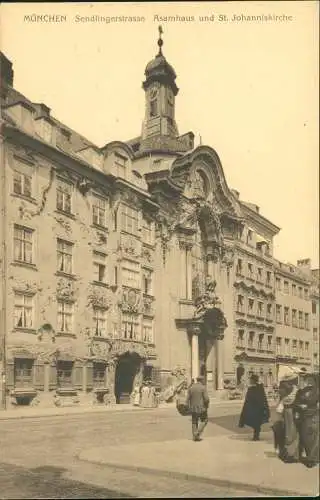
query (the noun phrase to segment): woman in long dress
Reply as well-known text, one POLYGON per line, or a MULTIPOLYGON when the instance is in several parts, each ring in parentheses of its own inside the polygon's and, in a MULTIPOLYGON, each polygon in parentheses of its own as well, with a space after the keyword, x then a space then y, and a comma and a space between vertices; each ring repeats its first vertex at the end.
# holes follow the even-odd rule
POLYGON ((239 427, 243 427, 246 425, 253 428, 253 441, 259 441, 260 437, 261 426, 269 421, 270 416, 270 412, 263 384, 259 383, 258 375, 253 374, 250 378, 250 385, 246 394, 245 400, 239 421, 239 427))
POLYGON ((319 375, 307 376, 306 382, 306 386, 298 391, 295 403, 299 418, 299 429, 301 450, 305 452, 306 456, 302 461, 306 464, 307 467, 313 467, 319 463, 319 375))
POLYGON ((300 443, 296 417, 296 411, 295 402, 298 390, 298 376, 295 374, 285 376, 280 382, 279 387, 279 392, 280 400, 276 410, 277 418, 273 425, 273 429, 275 438, 275 446, 279 451, 279 458, 286 463, 298 462, 300 457, 300 443))

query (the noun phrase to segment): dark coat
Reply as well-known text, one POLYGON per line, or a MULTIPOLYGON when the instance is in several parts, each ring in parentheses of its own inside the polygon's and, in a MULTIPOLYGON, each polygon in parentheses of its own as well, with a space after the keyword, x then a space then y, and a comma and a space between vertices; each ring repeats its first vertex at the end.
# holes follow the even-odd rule
POLYGON ((257 384, 257 385, 249 387, 246 396, 242 411, 240 417, 239 423, 239 427, 242 427, 246 425, 250 427, 255 428, 260 426, 264 423, 268 423, 270 416, 270 412, 264 388, 262 384, 257 384))
POLYGON ((209 405, 209 399, 206 387, 200 382, 196 382, 189 387, 188 391, 187 400, 191 413, 200 414, 204 413, 207 409, 209 405))

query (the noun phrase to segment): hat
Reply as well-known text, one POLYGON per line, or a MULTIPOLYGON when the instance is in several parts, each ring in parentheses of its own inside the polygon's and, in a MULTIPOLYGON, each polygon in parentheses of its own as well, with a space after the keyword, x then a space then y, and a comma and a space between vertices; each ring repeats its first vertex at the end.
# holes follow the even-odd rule
POLYGON ((294 373, 290 374, 289 373, 285 375, 281 378, 281 380, 279 381, 284 382, 290 382, 296 380, 298 377, 298 373, 294 373))
POLYGON ((278 373, 278 377, 279 381, 283 381, 288 382, 292 381, 298 378, 299 374, 301 373, 300 369, 296 367, 286 366, 280 366, 279 369, 278 373))

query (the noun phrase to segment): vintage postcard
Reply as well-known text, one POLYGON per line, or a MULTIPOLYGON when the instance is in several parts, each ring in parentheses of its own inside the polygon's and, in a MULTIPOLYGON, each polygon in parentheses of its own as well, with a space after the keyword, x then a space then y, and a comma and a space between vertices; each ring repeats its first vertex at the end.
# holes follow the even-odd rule
POLYGON ((315 496, 319 494, 319 140, 319 1, 219 1, 211 2, 2 3, 1 7, 0 320, 0 416, 1 424, 0 499, 42 498, 247 497, 315 496))

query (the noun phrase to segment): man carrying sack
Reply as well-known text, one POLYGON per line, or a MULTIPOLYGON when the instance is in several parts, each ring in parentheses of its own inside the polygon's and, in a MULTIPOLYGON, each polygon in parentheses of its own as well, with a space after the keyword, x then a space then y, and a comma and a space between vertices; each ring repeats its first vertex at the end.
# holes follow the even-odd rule
POLYGON ((187 399, 187 403, 190 409, 191 414, 192 418, 192 433, 194 441, 201 441, 200 437, 206 426, 208 422, 208 415, 209 399, 208 395, 207 390, 204 384, 204 377, 197 377, 196 382, 191 385, 188 390, 187 399))

